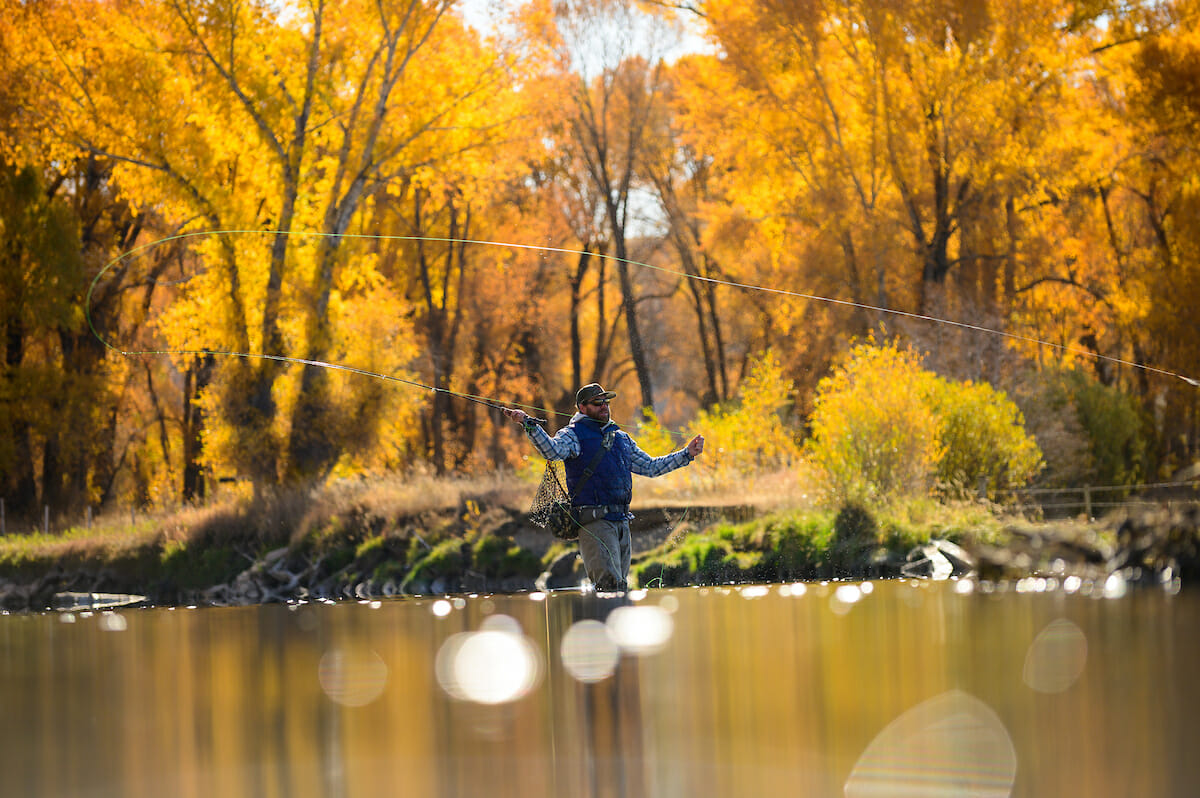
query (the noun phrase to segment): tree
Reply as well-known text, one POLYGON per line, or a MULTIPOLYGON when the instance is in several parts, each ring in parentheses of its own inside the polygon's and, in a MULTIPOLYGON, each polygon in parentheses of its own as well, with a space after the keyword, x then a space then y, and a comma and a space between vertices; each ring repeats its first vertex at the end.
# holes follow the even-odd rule
POLYGON ((585 169, 589 190, 595 194, 598 218, 591 221, 604 232, 588 236, 584 241, 603 240, 610 244, 621 294, 622 317, 644 409, 654 407, 654 389, 639 316, 637 288, 631 271, 629 243, 636 220, 636 204, 651 121, 662 101, 664 74, 661 51, 665 29, 659 20, 642 12, 629 0, 606 0, 600 3, 562 0, 553 4, 553 27, 549 37, 559 73, 571 81, 570 112, 567 123, 571 151, 585 169))
MULTIPOLYGON (((1110 109, 1114 114, 1124 110, 1130 136, 1099 197, 1107 224, 1113 257, 1121 264, 1125 279, 1112 286, 1113 300, 1122 310, 1122 338, 1138 362, 1149 362, 1167 371, 1195 379, 1200 358, 1200 325, 1190 310, 1200 298, 1200 192, 1195 179, 1200 163, 1195 143, 1200 133, 1200 109, 1195 90, 1200 74, 1200 39, 1194 23, 1200 8, 1194 1, 1166 5, 1150 21, 1131 20, 1114 32, 1114 39, 1136 42, 1123 55, 1110 109)), ((1167 465, 1188 463, 1200 456, 1196 424, 1200 416, 1200 399, 1193 384, 1141 370, 1136 384, 1147 408, 1152 408, 1167 465)))
MULTIPOLYGON (((1071 139, 1059 136, 1055 118, 1071 103, 1069 78, 1090 47, 1086 19, 1075 28, 1055 24, 1069 9, 1052 0, 1031 9, 1027 4, 925 3, 739 3, 711 0, 702 7, 724 53, 693 72, 689 94, 709 96, 709 103, 690 102, 691 118, 718 160, 727 164, 728 179, 750 218, 758 219, 797 290, 845 299, 855 304, 971 318, 999 303, 1002 322, 1019 262, 1015 227, 991 222, 1039 205, 1073 170, 1071 139), (954 276, 961 292, 947 291, 946 281, 954 276)), ((859 308, 838 329, 854 333, 888 318, 859 308)))
POLYGON ((4 356, 0 384, 3 396, 0 424, 4 429, 0 451, 0 472, 8 505, 14 513, 32 513, 41 500, 57 504, 63 497, 58 464, 62 446, 56 435, 66 403, 75 398, 61 382, 62 372, 53 366, 59 335, 68 336, 81 322, 71 301, 78 296, 68 287, 81 282, 83 268, 76 226, 66 203, 49 196, 39 171, 30 166, 18 168, 0 162, 0 310, 0 327, 4 335, 4 356), (37 460, 42 461, 43 473, 35 474, 37 460), (40 476, 42 496, 37 495, 40 476))
MULTIPOLYGON (((207 243, 204 254, 221 272, 191 281, 182 305, 215 309, 203 331, 182 310, 162 329, 176 349, 210 349, 327 360, 338 336, 331 326, 334 305, 351 297, 341 286, 373 284, 372 266, 345 237, 375 189, 435 163, 439 153, 470 150, 473 136, 488 136, 504 122, 485 115, 489 100, 509 79, 501 60, 449 15, 450 2, 332 3, 316 0, 288 15, 267 4, 166 2, 108 8, 84 21, 68 13, 63 25, 44 31, 48 47, 70 45, 61 73, 47 76, 47 118, 62 139, 76 141, 123 164, 122 184, 157 199, 168 216, 196 218, 211 229, 270 229, 266 237, 222 237, 207 243), (163 98, 145 114, 127 115, 118 110, 130 93, 163 98), (94 51, 78 44, 73 37, 95 36, 106 45, 94 51), (442 149, 421 145, 435 137, 442 149)), ((323 477, 369 424, 361 412, 380 407, 365 390, 360 407, 337 407, 335 378, 313 365, 296 369, 276 359, 237 359, 223 362, 210 393, 228 428, 209 438, 222 446, 212 453, 262 484, 323 477), (329 424, 336 418, 359 418, 359 425, 329 424)), ((337 397, 354 405, 353 394, 337 397)))
MULTIPOLYGON (((672 106, 670 112, 657 114, 654 122, 645 172, 666 217, 667 235, 688 278, 681 283, 689 295, 704 366, 706 385, 700 404, 706 407, 731 398, 724 325, 719 309, 716 279, 723 275, 714 253, 706 246, 702 208, 715 199, 710 189, 713 158, 687 144, 680 117, 672 106)), ((676 70, 672 70, 664 111, 675 104, 676 70)))

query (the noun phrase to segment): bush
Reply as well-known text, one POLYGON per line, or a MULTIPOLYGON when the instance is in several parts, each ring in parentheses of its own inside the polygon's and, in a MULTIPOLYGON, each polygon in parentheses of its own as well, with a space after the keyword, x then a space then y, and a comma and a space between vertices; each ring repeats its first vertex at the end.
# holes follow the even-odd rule
POLYGON ((928 495, 937 487, 957 493, 973 490, 981 477, 987 477, 992 487, 1007 487, 1027 483, 1043 465, 1040 450, 1024 430, 1022 414, 1013 402, 989 385, 945 380, 922 368, 915 352, 892 345, 856 345, 847 362, 819 383, 808 450, 811 460, 824 475, 826 498, 836 504, 860 504, 928 495))
POLYGON ((1021 411, 1006 396, 985 383, 941 381, 936 399, 936 413, 940 421, 939 432, 941 455, 937 465, 937 478, 943 490, 959 496, 972 494, 981 478, 987 478, 988 490, 1005 489, 1027 484, 1043 466, 1042 455, 1036 443, 1025 431, 1021 411))
POLYGON ((471 548, 473 568, 487 576, 499 578, 522 577, 535 578, 541 571, 541 561, 535 554, 519 546, 511 540, 490 534, 482 534, 473 544, 471 548))
POLYGON ((827 497, 833 504, 868 503, 893 495, 919 495, 928 491, 939 455, 938 426, 931 399, 936 392, 936 377, 921 367, 915 353, 892 346, 859 345, 853 349, 847 362, 819 382, 811 420, 812 435, 807 448, 813 464, 823 473, 827 497))
MULTIPOLYGON (((700 411, 687 429, 687 439, 701 433, 705 438, 704 472, 714 484, 728 484, 738 478, 788 466, 798 459, 800 451, 793 428, 786 422, 783 411, 790 406, 794 385, 785 377, 778 357, 769 350, 762 358, 751 363, 748 376, 743 380, 733 401, 727 405, 700 411)), ((651 454, 661 454, 680 448, 673 433, 661 426, 651 411, 647 411, 647 420, 638 429, 637 438, 640 446, 651 454)))
POLYGON ((215 545, 196 545, 188 546, 168 541, 161 553, 161 564, 163 576, 181 590, 194 590, 229 581, 246 566, 246 562, 231 546, 215 545))
POLYGON ((1047 467, 1038 480, 1042 484, 1055 487, 1082 485, 1130 485, 1156 476, 1151 457, 1153 430, 1134 397, 1100 383, 1088 373, 1077 369, 1050 367, 1024 376, 1017 391, 1028 422, 1047 461, 1047 467))
POLYGON ((1149 476, 1147 431, 1148 426, 1134 398, 1113 387, 1104 385, 1080 370, 1071 370, 1066 376, 1065 380, 1081 424, 1088 435, 1092 481, 1101 485, 1128 485, 1136 483, 1149 476))

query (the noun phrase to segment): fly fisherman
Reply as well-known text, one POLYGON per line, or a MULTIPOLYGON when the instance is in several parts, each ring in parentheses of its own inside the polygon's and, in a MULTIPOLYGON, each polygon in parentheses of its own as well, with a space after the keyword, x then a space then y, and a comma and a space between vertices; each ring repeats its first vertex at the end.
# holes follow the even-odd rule
POLYGON ((579 388, 576 398, 577 411, 568 425, 552 437, 521 409, 505 409, 510 419, 521 422, 527 435, 545 460, 565 460, 567 488, 576 517, 580 523, 579 546, 587 574, 597 590, 610 591, 626 590, 631 559, 630 518, 629 506, 632 493, 632 474, 657 477, 689 464, 704 451, 703 436, 696 436, 684 448, 660 457, 651 457, 611 420, 609 403, 616 395, 595 382, 579 388))

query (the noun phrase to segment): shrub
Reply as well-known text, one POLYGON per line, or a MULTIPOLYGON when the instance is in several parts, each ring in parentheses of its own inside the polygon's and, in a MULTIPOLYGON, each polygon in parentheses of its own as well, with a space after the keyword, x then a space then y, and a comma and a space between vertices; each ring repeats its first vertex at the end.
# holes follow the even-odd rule
POLYGON ((195 590, 231 580, 247 563, 230 546, 216 545, 196 545, 188 546, 175 542, 167 542, 160 555, 163 576, 182 590, 195 590))
POLYGON ((511 540, 495 535, 485 534, 478 537, 471 547, 472 563, 474 569, 490 577, 506 578, 516 576, 533 578, 541 572, 541 562, 537 555, 519 546, 511 540))
POLYGON ((921 368, 915 353, 892 346, 859 345, 853 349, 848 360, 819 382, 811 420, 811 436, 807 449, 813 464, 823 473, 827 497, 833 503, 868 503, 886 496, 926 493, 940 453, 937 436, 938 424, 930 399, 936 389, 936 377, 921 368))
MULTIPOLYGON (((784 410, 790 405, 794 386, 784 375, 779 358, 769 350, 762 358, 752 363, 747 377, 743 380, 733 401, 727 405, 700 411, 687 430, 687 439, 701 433, 705 438, 704 472, 714 484, 724 484, 749 475, 788 466, 799 457, 800 451, 793 428, 785 421, 784 410)), ((640 425, 637 434, 638 444, 650 454, 661 454, 679 448, 678 436, 662 426, 651 411, 647 411, 647 420, 640 425)))
POLYGON ((957 495, 971 494, 981 477, 987 479, 989 489, 1006 489, 1028 483, 1043 466, 1042 455, 1036 443, 1025 431, 1021 412, 1011 400, 985 383, 940 381, 935 410, 939 420, 939 436, 941 455, 937 465, 937 479, 944 490, 957 495))
POLYGON ((1038 480, 1047 486, 1094 485, 1129 485, 1154 476, 1151 455, 1153 431, 1134 398, 1113 387, 1103 385, 1088 373, 1077 369, 1049 367, 1023 376, 1020 387, 1015 388, 1027 419, 1047 460, 1047 467, 1038 480))
POLYGON ((1147 425, 1137 405, 1135 398, 1109 386, 1105 386, 1089 375, 1079 370, 1072 370, 1067 373, 1065 380, 1080 422, 1088 437, 1093 481, 1101 485, 1131 485, 1148 476, 1148 458, 1147 425))
POLYGON ((918 356, 910 349, 865 344, 854 347, 847 362, 820 382, 812 418, 812 437, 807 448, 813 463, 824 474, 826 498, 836 504, 869 504, 874 501, 929 495, 936 486, 960 494, 973 489, 981 477, 987 477, 992 488, 1026 484, 1042 466, 1042 456, 1034 440, 1024 431, 1022 413, 1006 395, 985 384, 945 380, 922 368, 918 356))
POLYGON ((723 481, 729 478, 787 466, 800 455, 793 429, 785 422, 783 411, 790 405, 794 384, 784 376, 780 361, 774 352, 769 351, 752 364, 748 375, 740 384, 734 405, 700 412, 692 427, 705 435, 714 453, 713 476, 723 481))
POLYGON ((449 539, 441 542, 425 553, 418 559, 414 558, 414 564, 401 585, 401 590, 406 593, 423 592, 436 578, 458 575, 467 563, 463 550, 464 546, 461 540, 449 539))

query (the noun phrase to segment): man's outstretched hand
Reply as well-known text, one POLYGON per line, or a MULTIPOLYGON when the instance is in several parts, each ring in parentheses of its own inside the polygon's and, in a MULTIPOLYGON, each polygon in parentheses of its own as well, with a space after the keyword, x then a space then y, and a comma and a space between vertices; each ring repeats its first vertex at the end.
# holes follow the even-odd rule
POLYGON ((704 440, 702 436, 698 435, 690 441, 686 447, 689 454, 693 459, 699 456, 703 452, 704 446, 704 440))
POLYGON ((512 409, 504 409, 504 413, 512 420, 522 424, 529 415, 520 409, 514 408, 512 409))

